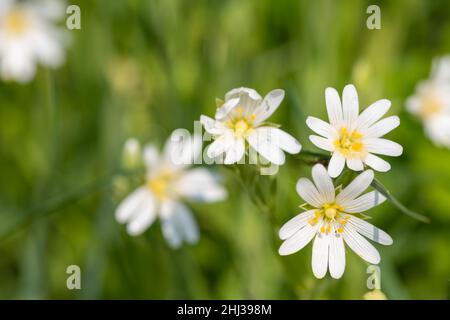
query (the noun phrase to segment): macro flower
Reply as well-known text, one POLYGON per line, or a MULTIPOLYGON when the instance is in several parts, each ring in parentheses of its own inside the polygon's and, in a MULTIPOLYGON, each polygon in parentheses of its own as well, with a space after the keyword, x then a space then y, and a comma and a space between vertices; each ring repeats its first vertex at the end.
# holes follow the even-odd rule
POLYGON ((422 120, 426 134, 436 145, 450 148, 450 56, 434 60, 432 71, 429 79, 419 82, 413 95, 406 100, 406 107, 409 112, 422 120))
POLYGON ((372 264, 378 264, 380 260, 380 255, 373 245, 368 241, 364 237, 384 245, 390 245, 394 242, 389 235, 366 221, 355 216, 355 214, 364 212, 384 202, 387 199, 376 191, 369 192, 361 196, 373 180, 374 174, 372 170, 366 170, 360 174, 350 183, 336 195, 334 186, 331 178, 324 166, 317 163, 312 169, 312 176, 314 183, 306 178, 299 179, 296 188, 299 195, 312 208, 296 216, 283 225, 279 232, 280 239, 284 240, 279 249, 279 255, 290 255, 302 249, 313 239, 312 258, 312 267, 314 275, 319 279, 324 277, 329 269, 331 277, 338 279, 343 275, 345 268, 345 244, 363 259, 372 264))
POLYGON ((143 158, 147 171, 145 184, 133 192, 122 201, 116 211, 116 218, 119 223, 127 224, 127 232, 131 235, 139 235, 152 225, 156 218, 160 218, 163 235, 171 247, 177 248, 181 246, 183 242, 193 243, 197 242, 199 235, 198 226, 189 208, 184 204, 184 200, 196 202, 212 202, 222 200, 227 196, 227 192, 219 183, 219 178, 204 168, 189 168, 201 151, 201 138, 197 136, 176 141, 172 136, 166 143, 162 154, 160 154, 155 146, 151 145, 146 146, 143 153, 143 158))
POLYGON ((392 103, 386 99, 378 100, 368 107, 360 114, 357 92, 353 85, 348 85, 343 88, 342 104, 338 92, 333 88, 326 88, 325 93, 326 107, 330 123, 314 117, 308 117, 306 121, 308 127, 320 136, 314 135, 309 136, 311 142, 319 148, 333 153, 328 166, 328 172, 332 178, 339 176, 346 164, 349 169, 356 171, 362 171, 366 165, 377 171, 385 172, 391 169, 390 164, 376 155, 401 156, 403 149, 399 144, 381 137, 395 128, 401 123, 397 116, 392 116, 379 120, 389 109, 392 103))
POLYGON ((211 158, 215 158, 225 154, 224 163, 231 164, 239 162, 244 156, 248 148, 252 148, 264 158, 273 164, 280 165, 284 164, 285 160, 285 152, 292 154, 300 153, 301 147, 299 142, 290 135, 275 126, 265 122, 276 110, 284 98, 284 91, 280 89, 276 89, 268 93, 263 99, 255 89, 246 88, 237 88, 228 92, 225 96, 225 102, 216 110, 215 119, 202 115, 200 120, 206 131, 212 135, 214 140, 210 145, 207 151, 207 155, 211 158))
POLYGON ((55 22, 64 17, 65 12, 64 7, 61 2, 47 0, 23 3, 15 0, 0 0, 0 75, 3 80, 13 80, 23 83, 29 82, 35 75, 37 62, 50 67, 57 67, 62 64, 64 57, 64 39, 62 31, 55 26, 55 22))

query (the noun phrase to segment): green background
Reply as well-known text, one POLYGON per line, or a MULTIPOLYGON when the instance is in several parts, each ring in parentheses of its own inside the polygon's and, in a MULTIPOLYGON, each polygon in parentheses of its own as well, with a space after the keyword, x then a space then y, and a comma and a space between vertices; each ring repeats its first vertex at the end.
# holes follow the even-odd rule
POLYGON ((404 146, 404 154, 398 158, 387 158, 393 170, 376 175, 407 207, 430 217, 431 223, 425 224, 409 218, 388 202, 368 212, 374 224, 387 231, 395 239, 391 247, 379 246, 382 290, 390 299, 448 299, 450 294, 450 150, 435 147, 424 135, 422 125, 404 110, 405 100, 414 90, 416 83, 428 76, 433 57, 450 53, 450 2, 417 0, 377 2, 381 9, 382 30, 368 30, 366 9, 373 1, 331 1, 207 0, 186 1, 160 0, 138 1, 81 0, 71 2, 81 7, 82 30, 67 31, 72 39, 64 66, 54 71, 40 67, 34 80, 28 85, 0 82, 0 298, 82 298, 297 299, 360 299, 366 291, 367 264, 347 248, 347 270, 341 280, 313 278, 311 267, 311 245, 289 257, 278 257, 277 249, 281 243, 273 234, 285 221, 299 213, 302 201, 295 192, 295 183, 300 176, 310 176, 310 167, 291 155, 277 176, 276 208, 269 217, 258 211, 231 171, 221 167, 213 168, 222 174, 230 195, 228 200, 220 203, 191 205, 201 227, 201 239, 198 245, 172 251, 163 240, 158 221, 142 236, 132 238, 114 220, 115 207, 125 195, 138 185, 137 180, 118 174, 124 141, 131 136, 161 145, 172 130, 181 127, 193 131, 193 122, 203 114, 213 116, 216 98, 235 87, 245 86, 255 88, 263 95, 275 88, 284 88, 287 97, 271 119, 299 139, 305 149, 318 151, 308 140, 309 130, 304 123, 308 114, 326 119, 324 89, 329 86, 342 90, 347 83, 356 84, 362 108, 381 98, 391 99, 393 106, 388 113, 400 115, 401 126, 386 136, 404 146), (66 267, 73 264, 80 265, 82 272, 82 290, 66 289, 66 267))

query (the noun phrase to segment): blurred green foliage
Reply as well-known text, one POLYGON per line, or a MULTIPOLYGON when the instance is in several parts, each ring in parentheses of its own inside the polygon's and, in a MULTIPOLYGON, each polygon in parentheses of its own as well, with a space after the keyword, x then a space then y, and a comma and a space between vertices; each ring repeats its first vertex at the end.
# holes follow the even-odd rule
POLYGON ((287 97, 272 119, 301 141, 305 149, 316 150, 308 140, 310 130, 304 125, 307 114, 325 118, 324 88, 331 86, 341 91, 346 83, 355 83, 362 108, 383 97, 393 101, 390 114, 400 114, 402 125, 388 136, 403 145, 405 154, 397 159, 389 159, 393 170, 376 176, 408 207, 431 218, 431 223, 424 224, 402 215, 390 202, 370 211, 374 223, 392 235, 395 244, 389 247, 377 247, 381 253, 382 289, 390 299, 449 299, 450 292, 450 151, 434 147, 423 135, 421 124, 404 111, 405 98, 412 93, 417 81, 428 77, 432 57, 450 53, 450 2, 421 0, 375 1, 381 8, 382 30, 368 30, 366 8, 374 1, 342 1, 198 0, 194 1, 158 0, 141 1, 74 0, 82 9, 82 30, 70 31, 72 41, 65 66, 55 71, 40 68, 34 81, 28 85, 0 82, 0 298, 187 298, 360 299, 366 291, 366 263, 348 249, 346 272, 341 280, 314 278, 310 267, 311 246, 289 257, 278 257, 277 228, 298 212, 302 201, 295 192, 296 179, 310 175, 310 167, 290 157, 277 176, 277 203, 270 219, 254 206, 231 171, 220 167, 231 196, 225 203, 192 206, 202 231, 200 244, 174 251, 164 243, 158 222, 142 236, 132 238, 114 220, 115 207, 124 195, 137 185, 131 181, 112 175, 119 165, 123 143, 130 135, 144 142, 162 143, 173 129, 181 127, 193 130, 193 122, 202 114, 213 115, 216 99, 233 87, 246 86, 255 88, 263 95, 273 88, 285 88, 287 97), (82 291, 69 291, 66 287, 66 267, 73 263, 82 268, 82 291))

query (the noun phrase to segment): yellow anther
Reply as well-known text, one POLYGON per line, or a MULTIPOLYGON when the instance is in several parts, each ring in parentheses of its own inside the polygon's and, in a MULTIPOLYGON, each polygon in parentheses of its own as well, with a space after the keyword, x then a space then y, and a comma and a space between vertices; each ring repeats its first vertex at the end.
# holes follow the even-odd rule
POLYGON ((339 132, 339 137, 334 143, 335 147, 343 154, 347 156, 351 152, 359 152, 363 151, 364 147, 363 143, 361 141, 363 135, 359 132, 355 130, 350 133, 346 127, 343 127, 339 132))
POLYGON ((333 207, 325 209, 325 215, 329 220, 334 219, 337 214, 337 210, 334 208, 333 207))

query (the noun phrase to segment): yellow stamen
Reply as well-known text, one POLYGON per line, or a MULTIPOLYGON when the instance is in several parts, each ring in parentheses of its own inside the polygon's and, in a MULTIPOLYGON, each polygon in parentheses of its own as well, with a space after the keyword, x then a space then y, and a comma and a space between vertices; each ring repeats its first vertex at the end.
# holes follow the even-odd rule
POLYGON ((419 112, 421 117, 424 118, 429 118, 439 113, 442 109, 442 102, 437 98, 433 95, 429 94, 429 96, 425 97, 423 101, 422 106, 419 112))
POLYGON ((6 30, 11 34, 16 35, 20 34, 24 32, 28 24, 27 17, 24 11, 19 9, 14 9, 8 14, 7 15, 5 20, 6 30))
POLYGON ((363 135, 359 132, 355 130, 350 133, 346 127, 342 127, 339 133, 339 138, 335 140, 334 145, 343 155, 348 156, 352 155, 352 153, 359 153, 364 150, 364 146, 361 140, 362 140, 363 135))
POLYGON ((173 180, 175 175, 173 171, 167 170, 165 170, 147 182, 147 186, 157 199, 162 200, 168 197, 169 195, 170 190, 170 186, 173 180))

